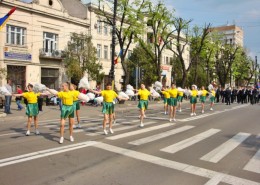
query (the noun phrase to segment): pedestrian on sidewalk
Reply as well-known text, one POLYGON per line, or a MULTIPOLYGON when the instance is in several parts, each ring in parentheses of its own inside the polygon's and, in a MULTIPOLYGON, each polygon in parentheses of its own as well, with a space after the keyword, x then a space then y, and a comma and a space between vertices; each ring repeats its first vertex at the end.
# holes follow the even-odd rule
MULTIPOLYGON (((20 96, 21 97, 16 97, 15 100, 17 105, 18 111, 22 110, 23 108, 22 104, 21 103, 22 97, 20 96)), ((23 92, 20 86, 21 85, 17 85, 16 89, 16 93, 18 94, 22 94, 23 92)))
POLYGON ((13 80, 9 79, 8 78, 7 83, 5 86, 8 91, 9 91, 10 95, 5 95, 5 111, 3 111, 7 114, 12 114, 10 110, 11 103, 12 99, 12 92, 13 94, 12 85, 12 81, 13 80))

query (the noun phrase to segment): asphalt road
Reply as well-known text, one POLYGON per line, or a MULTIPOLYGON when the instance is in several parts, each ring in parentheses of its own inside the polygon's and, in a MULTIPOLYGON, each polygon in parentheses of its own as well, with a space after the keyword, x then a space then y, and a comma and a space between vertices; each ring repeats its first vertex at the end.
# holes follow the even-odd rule
POLYGON ((101 107, 84 106, 81 110, 81 121, 82 129, 76 129, 74 134, 75 142, 70 142, 68 129, 66 128, 64 144, 58 144, 59 138, 59 112, 58 107, 44 107, 44 111, 40 113, 40 129, 41 135, 37 136, 33 133, 29 136, 25 136, 26 118, 23 113, 13 110, 13 114, 1 119, 0 124, 0 185, 118 185, 221 185, 232 184, 236 185, 243 184, 247 185, 260 184, 260 136, 259 115, 260 105, 236 104, 229 106, 218 104, 214 107, 214 111, 210 111, 207 104, 205 114, 200 113, 200 107, 198 103, 197 116, 190 117, 189 103, 183 104, 183 112, 177 113, 176 122, 169 122, 168 116, 163 114, 162 103, 153 103, 147 111, 143 129, 139 127, 138 110, 135 103, 117 105, 117 122, 114 126, 114 134, 103 135, 101 124, 102 120, 101 107))

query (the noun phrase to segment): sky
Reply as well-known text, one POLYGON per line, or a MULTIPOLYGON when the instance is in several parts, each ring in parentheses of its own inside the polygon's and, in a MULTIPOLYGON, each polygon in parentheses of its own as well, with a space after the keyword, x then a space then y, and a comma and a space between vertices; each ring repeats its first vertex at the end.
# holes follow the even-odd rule
POLYGON ((244 46, 248 51, 249 56, 251 56, 254 60, 256 55, 260 60, 260 10, 259 12, 260 4, 260 0, 165 0, 164 2, 170 10, 175 9, 175 15, 184 19, 190 19, 194 20, 190 23, 193 25, 203 26, 207 23, 211 23, 213 27, 222 26, 227 24, 232 25, 234 24, 242 28, 244 32, 244 46))
MULTIPOLYGON (((169 9, 170 10, 175 10, 175 15, 184 19, 190 19, 194 20, 190 23, 193 25, 203 26, 207 23, 211 23, 213 27, 221 26, 226 25, 232 25, 234 24, 242 28, 244 32, 244 47, 248 50, 249 54, 254 59, 256 55, 260 60, 260 10, 259 12, 260 4, 260 0, 164 0, 164 2, 169 9)), ((31 2, 31 0, 22 0, 26 2, 31 2)), ((158 0, 153 0, 151 1, 155 2, 158 0)))

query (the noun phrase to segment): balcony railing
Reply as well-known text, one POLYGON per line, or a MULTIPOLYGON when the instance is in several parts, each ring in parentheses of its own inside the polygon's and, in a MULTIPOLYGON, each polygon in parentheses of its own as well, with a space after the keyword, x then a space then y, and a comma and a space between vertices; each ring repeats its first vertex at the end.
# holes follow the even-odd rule
POLYGON ((42 58, 48 58, 57 59, 61 59, 65 58, 65 54, 64 51, 60 50, 47 50, 43 48, 41 49, 40 49, 39 53, 39 57, 42 58))

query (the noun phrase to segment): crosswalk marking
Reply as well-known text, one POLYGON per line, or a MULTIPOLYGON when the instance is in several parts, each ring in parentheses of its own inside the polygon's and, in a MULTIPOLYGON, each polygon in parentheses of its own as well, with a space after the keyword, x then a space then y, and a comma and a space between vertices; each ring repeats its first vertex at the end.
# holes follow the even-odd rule
POLYGON ((168 131, 158 134, 144 138, 130 142, 129 143, 129 144, 138 145, 144 144, 147 143, 161 139, 178 133, 188 130, 192 128, 194 128, 194 126, 184 126, 179 128, 178 128, 168 131))
POLYGON ((221 131, 218 129, 209 129, 209 130, 194 136, 179 142, 175 144, 169 146, 162 149, 160 150, 162 151, 170 153, 175 153, 190 146, 203 140, 221 131))
POLYGON ((165 123, 167 124, 163 124, 156 126, 142 129, 130 132, 121 134, 114 136, 109 137, 106 139, 113 140, 119 139, 123 138, 139 134, 151 131, 156 130, 167 127, 172 126, 175 124, 173 123, 165 123))
POLYGON ((253 157, 253 158, 250 159, 250 160, 243 169, 249 171, 257 173, 260 173, 260 148, 253 157))
POLYGON ((224 176, 222 174, 218 174, 212 178, 206 183, 203 185, 218 185, 220 183, 224 176))
MULTIPOLYGON (((122 127, 113 129, 113 131, 117 132, 118 131, 127 130, 133 128, 135 128, 139 125, 132 125, 130 126, 126 126, 122 127)), ((92 136, 96 136, 104 133, 102 132, 98 132, 94 133, 88 133, 85 135, 92 136)), ((145 124, 146 126, 151 124, 155 124, 157 122, 151 121, 149 122, 145 122, 145 124)), ((121 124, 116 124, 116 126, 120 125, 121 124)), ((102 128, 102 126, 99 127, 102 128)), ((139 121, 134 121, 137 122, 139 121)))
POLYGON ((242 133, 240 132, 226 142, 222 144, 221 145, 210 152, 199 159, 206 161, 216 163, 218 162, 233 150, 246 139, 251 135, 247 133, 242 133))
POLYGON ((260 185, 260 183, 246 179, 245 179, 227 174, 222 173, 195 166, 166 159, 135 151, 103 143, 98 143, 94 145, 93 146, 93 147, 98 148, 118 154, 142 161, 168 168, 181 171, 182 172, 187 173, 198 176, 211 179, 211 178, 222 177, 223 177, 220 181, 228 184, 239 185, 260 185))

